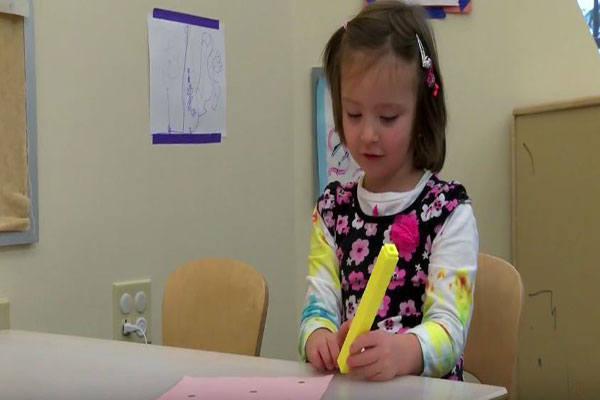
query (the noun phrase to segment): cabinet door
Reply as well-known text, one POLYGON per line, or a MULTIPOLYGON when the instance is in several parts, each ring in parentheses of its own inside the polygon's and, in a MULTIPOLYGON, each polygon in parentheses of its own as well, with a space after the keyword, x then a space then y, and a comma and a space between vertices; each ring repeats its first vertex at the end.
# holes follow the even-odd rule
POLYGON ((600 382, 597 375, 600 370, 600 311, 599 304, 600 264, 599 260, 600 236, 600 104, 519 115, 515 117, 514 158, 515 188, 514 253, 516 266, 521 274, 525 288, 524 306, 520 332, 518 370, 520 399, 560 399, 600 398, 600 382))

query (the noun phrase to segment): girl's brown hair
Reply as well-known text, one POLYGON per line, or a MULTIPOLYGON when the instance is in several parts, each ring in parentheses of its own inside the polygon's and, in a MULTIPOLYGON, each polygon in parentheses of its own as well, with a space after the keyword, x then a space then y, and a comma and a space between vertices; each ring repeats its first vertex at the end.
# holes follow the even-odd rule
POLYGON ((327 44, 324 53, 324 67, 331 94, 335 127, 343 143, 345 139, 342 122, 341 89, 341 65, 353 51, 369 51, 377 58, 391 53, 407 62, 418 62, 417 75, 418 82, 416 112, 413 126, 412 139, 413 159, 414 167, 418 169, 427 169, 437 172, 443 167, 445 156, 445 130, 447 121, 444 92, 433 33, 427 21, 422 7, 396 1, 378 1, 365 6, 361 12, 334 33, 327 44), (433 95, 434 89, 427 86, 426 81, 427 70, 421 67, 421 56, 416 36, 420 38, 426 53, 430 57, 433 64, 436 82, 439 86, 437 96, 433 95))

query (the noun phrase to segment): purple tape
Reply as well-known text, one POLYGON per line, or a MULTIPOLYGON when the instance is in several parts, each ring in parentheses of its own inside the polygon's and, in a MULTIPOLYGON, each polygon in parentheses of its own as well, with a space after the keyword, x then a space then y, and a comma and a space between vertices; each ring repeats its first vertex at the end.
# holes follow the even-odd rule
POLYGON ((432 6, 430 7, 426 7, 427 16, 432 19, 442 19, 446 17, 446 13, 443 7, 439 6, 432 6))
POLYGON ((461 11, 465 9, 464 8, 470 3, 470 0, 459 0, 459 7, 461 11))
POLYGON ((193 25, 219 30, 219 22, 218 20, 187 14, 157 8, 153 8, 153 18, 167 20, 193 25))
POLYGON ((156 133, 152 135, 152 144, 193 144, 216 143, 221 143, 221 133, 191 134, 182 134, 156 133))

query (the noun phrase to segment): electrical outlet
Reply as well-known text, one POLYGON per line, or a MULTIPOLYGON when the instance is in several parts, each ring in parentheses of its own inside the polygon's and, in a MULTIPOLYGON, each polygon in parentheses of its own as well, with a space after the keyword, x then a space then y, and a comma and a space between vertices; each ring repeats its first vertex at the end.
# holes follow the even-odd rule
POLYGON ((0 298, 0 330, 5 329, 9 329, 10 321, 9 306, 9 302, 7 298, 0 298))
POLYGON ((140 280, 136 280, 117 282, 113 282, 113 339, 118 340, 144 343, 144 336, 131 333, 127 335, 123 335, 123 323, 128 322, 134 324, 141 318, 145 319, 146 335, 149 344, 151 339, 151 283, 150 279, 144 279, 140 280))

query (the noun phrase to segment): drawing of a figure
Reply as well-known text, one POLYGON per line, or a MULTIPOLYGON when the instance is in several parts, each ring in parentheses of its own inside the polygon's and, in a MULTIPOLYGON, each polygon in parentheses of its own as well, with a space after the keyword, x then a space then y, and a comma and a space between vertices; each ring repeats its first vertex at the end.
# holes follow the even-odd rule
POLYGON ((212 36, 206 32, 192 30, 186 25, 186 41, 182 82, 183 132, 188 133, 195 133, 200 125, 201 119, 210 109, 214 110, 218 107, 221 94, 221 87, 215 76, 223 71, 223 67, 220 52, 215 48, 212 36))

